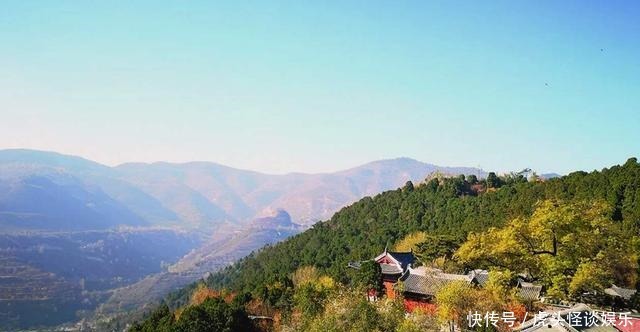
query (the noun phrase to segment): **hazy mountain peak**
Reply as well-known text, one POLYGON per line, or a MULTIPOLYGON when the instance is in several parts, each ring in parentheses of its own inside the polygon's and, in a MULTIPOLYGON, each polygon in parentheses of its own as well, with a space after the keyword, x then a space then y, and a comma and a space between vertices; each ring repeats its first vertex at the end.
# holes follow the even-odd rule
POLYGON ((373 161, 345 170, 345 172, 357 169, 383 167, 414 167, 419 166, 432 165, 411 158, 405 157, 399 157, 395 158, 383 159, 373 161))
POLYGON ((86 171, 92 169, 97 169, 106 170, 111 169, 107 166, 81 157, 62 154, 56 152, 48 151, 25 149, 6 149, 4 150, 0 150, 0 164, 15 164, 36 165, 57 168, 62 168, 77 171, 86 171))

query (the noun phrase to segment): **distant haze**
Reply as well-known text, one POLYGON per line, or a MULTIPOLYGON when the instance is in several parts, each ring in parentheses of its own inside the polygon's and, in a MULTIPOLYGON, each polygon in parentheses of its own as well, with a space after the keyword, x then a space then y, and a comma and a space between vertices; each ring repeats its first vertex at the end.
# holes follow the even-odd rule
POLYGON ((281 174, 291 172, 333 172, 370 161, 404 156, 443 165, 465 165, 500 171, 533 168, 541 173, 596 169, 625 160, 640 151, 640 77, 638 32, 640 28, 640 2, 505 1, 495 2, 270 2, 150 2, 3 1, 0 16, 0 148, 30 148, 79 155, 113 166, 126 162, 210 160, 238 168, 281 174))
POLYGON ((210 229, 224 223, 244 225, 254 217, 270 216, 279 209, 285 210, 295 223, 308 224, 329 218, 339 209, 364 197, 400 187, 407 181, 421 182, 432 172, 485 175, 484 171, 475 168, 438 166, 406 158, 375 161, 339 172, 316 174, 293 173, 284 175, 273 175, 238 169, 210 162, 168 163, 132 163, 110 167, 82 158, 50 152, 18 149, 20 150, 0 150, 0 226, 4 231, 35 230, 63 231, 113 228, 117 226, 175 226, 210 229))

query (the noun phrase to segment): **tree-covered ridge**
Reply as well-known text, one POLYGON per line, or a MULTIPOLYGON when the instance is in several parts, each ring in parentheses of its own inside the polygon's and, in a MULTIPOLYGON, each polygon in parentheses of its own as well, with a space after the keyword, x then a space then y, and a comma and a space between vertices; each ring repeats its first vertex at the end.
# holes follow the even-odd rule
POLYGON ((300 266, 315 266, 339 282, 349 284, 351 277, 347 266, 348 262, 370 259, 380 252, 386 245, 390 245, 416 231, 425 231, 431 234, 446 235, 463 241, 470 232, 480 232, 493 227, 500 227, 513 218, 532 216, 537 202, 549 199, 557 199, 567 201, 584 201, 601 200, 611 206, 611 219, 622 224, 627 232, 637 232, 640 227, 640 166, 636 158, 631 158, 623 165, 589 173, 581 171, 546 181, 528 181, 522 176, 516 174, 500 178, 491 175, 485 180, 479 181, 473 177, 436 178, 416 186, 408 183, 405 187, 363 199, 337 212, 330 220, 316 224, 313 228, 284 242, 264 248, 220 272, 212 275, 207 281, 208 286, 258 294, 263 288, 278 281, 283 282, 300 266))
MULTIPOLYGON (((255 322, 245 326, 257 330, 284 329, 306 331, 340 331, 345 330, 410 331, 433 330, 445 325, 460 325, 467 310, 507 310, 521 314, 538 310, 534 304, 518 296, 516 287, 518 275, 527 274, 529 280, 545 286, 548 297, 582 301, 582 296, 593 291, 600 292, 611 284, 635 288, 638 278, 638 263, 640 219, 640 163, 633 157, 623 165, 589 173, 576 172, 564 177, 545 181, 516 174, 500 177, 490 174, 485 181, 463 176, 448 178, 436 176, 416 186, 409 182, 402 188, 365 198, 335 214, 333 218, 281 243, 266 247, 208 278, 204 283, 181 290, 168 299, 173 311, 163 307, 143 323, 135 326, 138 330, 166 328, 171 331, 188 331, 225 322, 232 324, 246 320, 247 315, 270 317, 272 323, 262 326, 255 322), (476 268, 490 269, 488 284, 480 288, 469 289, 462 285, 445 286, 435 296, 436 311, 405 316, 401 298, 369 302, 361 295, 374 289, 381 290, 380 267, 369 260, 387 246, 402 250, 413 249, 420 263, 457 273, 476 268), (231 300, 195 300, 219 291, 236 296, 231 300), (348 268, 348 262, 363 261, 359 270, 348 268)), ((629 304, 637 307, 637 297, 629 304)))

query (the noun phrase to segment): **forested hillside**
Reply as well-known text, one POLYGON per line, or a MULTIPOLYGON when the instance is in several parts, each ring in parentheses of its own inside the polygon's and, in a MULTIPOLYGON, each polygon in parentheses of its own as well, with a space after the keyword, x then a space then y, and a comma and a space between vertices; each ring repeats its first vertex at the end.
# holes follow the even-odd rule
POLYGON ((472 176, 470 180, 462 177, 443 179, 433 179, 426 183, 415 186, 408 184, 403 188, 383 193, 372 198, 367 197, 338 212, 328 221, 316 224, 314 228, 277 245, 265 248, 219 273, 212 275, 206 282, 214 288, 228 288, 236 291, 257 292, 264 286, 287 277, 299 266, 314 265, 340 282, 348 282, 347 263, 371 258, 380 253, 386 245, 391 245, 408 234, 417 231, 451 235, 462 240, 470 231, 479 231, 492 226, 502 226, 508 219, 532 214, 536 202, 551 198, 567 200, 582 200, 603 199, 613 207, 613 219, 623 223, 629 231, 637 232, 640 226, 640 166, 635 158, 631 158, 623 165, 589 173, 581 171, 572 173, 567 176, 544 181, 527 181, 523 177, 513 176, 497 180, 489 176, 488 187, 486 181, 478 182, 472 176))
MULTIPOLYGON (((580 287, 601 286, 606 282, 624 279, 631 288, 637 279, 637 235, 640 228, 640 165, 636 158, 631 158, 623 165, 589 173, 581 171, 559 178, 547 180, 515 174, 499 177, 492 173, 480 181, 473 176, 435 177, 415 186, 410 181, 402 188, 365 198, 337 212, 330 220, 316 224, 313 228, 281 243, 263 248, 224 270, 210 276, 204 284, 212 289, 224 290, 237 296, 233 303, 245 303, 248 311, 273 313, 284 316, 283 321, 301 322, 303 329, 320 327, 330 316, 340 321, 343 317, 331 316, 332 308, 351 296, 349 292, 362 286, 362 276, 348 267, 348 262, 368 260, 383 251, 385 247, 401 244, 415 234, 428 234, 417 247, 423 250, 423 263, 440 256, 457 257, 456 264, 473 263, 492 270, 498 267, 506 271, 521 267, 505 261, 503 266, 486 263, 486 255, 495 252, 504 254, 508 260, 509 253, 498 237, 527 229, 527 225, 540 227, 529 232, 541 234, 539 243, 544 244, 546 227, 564 227, 558 234, 562 241, 574 239, 564 250, 579 248, 581 238, 593 245, 572 256, 565 253, 556 255, 555 232, 552 259, 534 260, 522 249, 522 255, 549 276, 538 280, 548 286, 556 286, 549 265, 565 263, 565 270, 557 272, 575 274, 580 287), (585 256, 598 251, 613 252, 619 247, 633 252, 618 252, 629 259, 622 262, 625 276, 604 276, 598 284, 583 278, 600 258, 585 262, 585 256), (478 246, 468 241, 482 236, 495 238, 478 246), (300 286, 300 278, 308 280, 314 287, 300 286)), ((194 285, 173 294, 168 301, 169 307, 177 308, 193 302, 194 285)), ((362 321, 369 319, 368 310, 375 316, 376 310, 362 303, 363 313, 351 312, 362 321)), ((512 306, 517 300, 507 300, 508 291, 495 292, 512 306)), ((520 238, 506 238, 516 243, 520 238)), ((354 303, 362 300, 355 296, 354 303)), ((408 323, 400 319, 397 324, 408 323)), ((401 330, 394 327, 387 330, 401 330)))

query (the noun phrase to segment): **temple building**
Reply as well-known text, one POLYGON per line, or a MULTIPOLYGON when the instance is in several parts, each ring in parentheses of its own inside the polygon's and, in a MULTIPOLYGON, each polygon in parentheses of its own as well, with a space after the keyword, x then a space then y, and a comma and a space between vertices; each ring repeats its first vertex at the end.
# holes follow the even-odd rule
POLYGON ((620 298, 627 301, 629 300, 635 295, 636 291, 635 289, 630 289, 619 287, 614 284, 613 286, 604 290, 605 294, 609 295, 615 298, 620 298))
MULTIPOLYGON (((385 296, 389 298, 395 298, 397 293, 402 293, 404 300, 405 308, 410 311, 417 307, 421 307, 428 310, 436 308, 433 305, 435 295, 439 290, 443 286, 454 281, 463 282, 470 286, 483 286, 488 279, 488 272, 485 270, 475 270, 463 275, 445 273, 438 269, 423 267, 411 267, 415 263, 416 259, 412 251, 406 252, 399 252, 389 251, 385 248, 384 252, 373 259, 380 267, 385 296), (402 288, 397 286, 400 281, 402 284, 402 288)), ((369 299, 374 298, 369 293, 369 299)))
POLYGON ((517 287, 518 291, 518 295, 520 299, 524 301, 531 302, 540 300, 541 293, 543 286, 528 282, 519 277, 517 287))
POLYGON ((408 312, 418 307, 430 311, 435 310, 435 296, 441 288, 451 283, 456 282, 462 283, 471 287, 480 285, 477 274, 473 273, 461 275, 445 273, 438 269, 424 267, 424 266, 413 269, 410 265, 405 272, 399 279, 402 283, 402 291, 404 299, 404 305, 408 312))
MULTIPOLYGON (((480 269, 472 270, 465 274, 451 274, 435 268, 421 267, 413 267, 416 259, 412 251, 402 252, 389 251, 385 248, 384 252, 373 259, 380 267, 385 296, 389 298, 395 298, 397 293, 401 293, 404 299, 405 307, 409 312, 418 307, 429 310, 434 309, 435 296, 442 287, 453 282, 461 282, 472 287, 484 287, 489 279, 489 271, 480 269)), ((527 281, 523 278, 519 278, 517 286, 518 294, 524 301, 540 301, 542 286, 527 281)), ((376 293, 368 292, 369 300, 377 299, 376 293)), ((358 268, 360 263, 349 263, 351 267, 358 268)))
POLYGON ((399 279, 415 261, 415 257, 412 251, 408 252, 395 252, 389 251, 385 248, 384 252, 374 258, 374 261, 380 265, 385 293, 388 298, 395 298, 395 293, 394 286, 398 281, 399 279))

